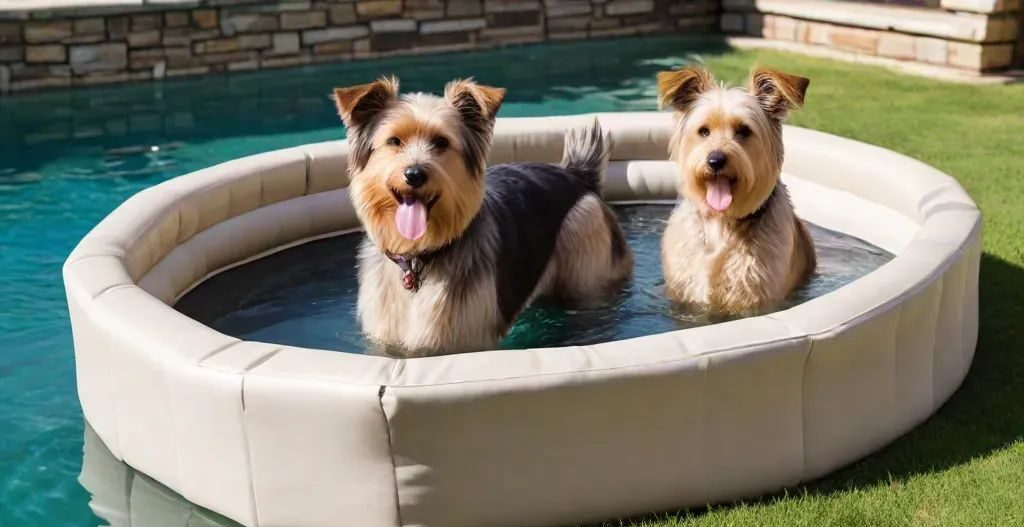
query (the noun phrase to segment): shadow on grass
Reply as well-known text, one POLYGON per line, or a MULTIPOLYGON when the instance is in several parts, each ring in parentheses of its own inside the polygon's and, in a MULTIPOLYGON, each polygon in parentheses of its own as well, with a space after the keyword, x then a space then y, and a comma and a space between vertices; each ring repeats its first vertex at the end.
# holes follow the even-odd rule
MULTIPOLYGON (((983 254, 980 273, 979 340, 971 367, 962 385, 933 416, 880 451, 822 478, 758 498, 715 506, 720 509, 741 504, 767 504, 796 495, 824 496, 869 488, 954 467, 1005 448, 1024 438, 1024 383, 1020 382, 1024 367, 1024 355, 1020 348, 1024 338, 1024 327, 1020 323, 1024 302, 1024 269, 988 254, 983 254)), ((630 527, 652 522, 701 516, 707 509, 691 509, 598 524, 603 527, 630 527)))

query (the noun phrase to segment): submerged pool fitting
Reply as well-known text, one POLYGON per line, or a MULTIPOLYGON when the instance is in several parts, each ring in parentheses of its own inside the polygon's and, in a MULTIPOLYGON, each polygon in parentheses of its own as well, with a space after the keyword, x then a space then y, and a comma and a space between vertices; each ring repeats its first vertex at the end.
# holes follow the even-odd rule
MULTIPOLYGON (((350 231, 359 225, 348 199, 345 142, 315 144, 240 159, 165 182, 130 198, 86 236, 65 263, 64 274, 74 334, 79 395, 88 423, 114 456, 202 506, 249 526, 506 526, 574 524, 754 496, 826 474, 884 446, 931 415, 960 384, 973 358, 977 335, 981 213, 955 180, 917 161, 884 149, 817 132, 787 126, 784 176, 801 218, 855 236, 897 255, 892 261, 845 287, 779 313, 593 346, 496 351, 404 360, 241 341, 197 323, 170 305, 210 275, 297 244, 350 231)), ((615 144, 604 195, 611 201, 673 200, 676 165, 665 161, 672 115, 660 113, 598 114, 615 144)), ((558 161, 565 130, 590 117, 499 119, 491 161, 558 161)))

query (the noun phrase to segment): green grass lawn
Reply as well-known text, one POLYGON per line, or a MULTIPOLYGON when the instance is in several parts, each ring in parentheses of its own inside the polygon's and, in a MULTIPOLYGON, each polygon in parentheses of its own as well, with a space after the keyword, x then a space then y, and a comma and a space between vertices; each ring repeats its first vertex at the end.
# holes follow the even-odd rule
POLYGON ((848 64, 771 51, 743 51, 705 57, 710 68, 722 79, 739 84, 753 62, 812 78, 803 110, 793 115, 791 123, 875 144, 918 158, 956 177, 980 206, 984 216, 984 252, 981 268, 980 337, 974 363, 963 385, 932 418, 879 453, 819 481, 796 487, 781 495, 698 511, 671 514, 624 524, 638 527, 830 525, 839 526, 1001 526, 1024 525, 1024 84, 1004 86, 972 86, 933 81, 894 73, 880 68, 848 64))

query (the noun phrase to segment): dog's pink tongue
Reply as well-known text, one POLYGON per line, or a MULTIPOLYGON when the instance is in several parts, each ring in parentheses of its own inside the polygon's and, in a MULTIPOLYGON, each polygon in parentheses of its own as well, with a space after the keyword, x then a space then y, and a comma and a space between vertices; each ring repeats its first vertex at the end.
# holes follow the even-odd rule
POLYGON ((395 218, 396 226, 400 234, 404 237, 410 240, 416 240, 422 237, 426 233, 427 219, 427 213, 426 206, 420 201, 408 196, 399 206, 395 218))
POLYGON ((730 182, 728 178, 723 176, 718 176, 707 182, 706 187, 706 201, 708 205, 717 211, 723 211, 731 204, 732 198, 730 182))

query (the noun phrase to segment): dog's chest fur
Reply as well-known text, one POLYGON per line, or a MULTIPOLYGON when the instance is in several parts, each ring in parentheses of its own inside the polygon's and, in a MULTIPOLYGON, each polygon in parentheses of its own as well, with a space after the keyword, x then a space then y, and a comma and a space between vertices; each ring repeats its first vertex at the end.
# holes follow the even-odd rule
POLYGON ((664 238, 662 257, 667 291, 674 300, 716 310, 733 312, 748 309, 766 298, 782 298, 792 283, 792 259, 795 237, 795 220, 787 196, 774 197, 756 219, 738 220, 703 217, 693 204, 681 202, 670 217, 664 238))
POLYGON ((378 342, 402 343, 405 347, 430 353, 443 349, 447 352, 454 342, 467 349, 483 349, 493 344, 495 336, 504 323, 498 308, 494 284, 488 273, 461 267, 471 262, 432 262, 425 267, 419 289, 414 292, 405 289, 402 282, 402 270, 385 256, 372 243, 366 242, 360 252, 360 284, 367 284, 359 289, 359 316, 371 339, 378 342))

